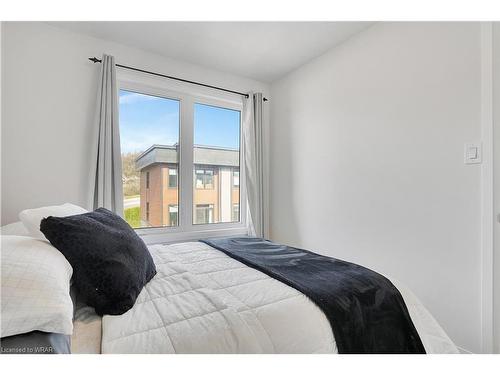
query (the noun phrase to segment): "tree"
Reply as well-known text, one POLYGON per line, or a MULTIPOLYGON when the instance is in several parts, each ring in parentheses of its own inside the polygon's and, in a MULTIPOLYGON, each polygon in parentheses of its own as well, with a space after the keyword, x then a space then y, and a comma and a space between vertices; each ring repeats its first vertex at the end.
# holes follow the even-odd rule
POLYGON ((136 152, 137 153, 126 153, 122 154, 122 171, 123 189, 123 193, 125 197, 129 196, 140 195, 140 171, 136 169, 135 162, 140 153, 136 152))

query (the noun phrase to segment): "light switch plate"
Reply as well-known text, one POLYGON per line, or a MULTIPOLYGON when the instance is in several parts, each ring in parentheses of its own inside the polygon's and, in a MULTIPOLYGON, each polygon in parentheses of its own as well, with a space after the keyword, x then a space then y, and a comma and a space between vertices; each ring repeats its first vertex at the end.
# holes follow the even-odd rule
POLYGON ((481 142, 477 142, 475 143, 465 143, 464 146, 464 163, 467 164, 478 164, 482 162, 482 147, 481 142))

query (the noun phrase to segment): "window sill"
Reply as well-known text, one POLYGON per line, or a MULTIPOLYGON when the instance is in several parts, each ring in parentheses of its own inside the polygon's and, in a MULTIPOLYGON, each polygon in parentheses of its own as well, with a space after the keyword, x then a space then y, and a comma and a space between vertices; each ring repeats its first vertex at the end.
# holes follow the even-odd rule
POLYGON ((208 228, 205 224, 198 229, 187 231, 183 231, 178 228, 155 228, 137 229, 136 232, 143 240, 148 245, 164 243, 174 243, 192 241, 217 237, 234 236, 240 236, 247 235, 248 231, 247 227, 241 224, 234 225, 214 224, 210 224, 216 228, 208 228))

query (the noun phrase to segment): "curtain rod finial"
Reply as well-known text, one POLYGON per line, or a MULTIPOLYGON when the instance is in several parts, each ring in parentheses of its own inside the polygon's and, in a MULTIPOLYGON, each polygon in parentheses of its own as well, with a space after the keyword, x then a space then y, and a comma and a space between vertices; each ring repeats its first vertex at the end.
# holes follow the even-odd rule
POLYGON ((101 60, 95 57, 90 58, 88 59, 94 63, 98 63, 99 62, 100 64, 101 60))

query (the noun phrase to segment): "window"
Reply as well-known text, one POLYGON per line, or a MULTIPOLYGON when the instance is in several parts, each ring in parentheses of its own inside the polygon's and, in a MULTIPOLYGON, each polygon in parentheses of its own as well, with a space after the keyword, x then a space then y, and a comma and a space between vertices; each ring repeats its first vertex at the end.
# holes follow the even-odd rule
POLYGON ((194 224, 206 223, 198 214, 200 203, 213 205, 212 219, 208 223, 227 223, 236 221, 233 216, 232 205, 240 203, 239 178, 240 154, 240 111, 198 103, 194 104, 194 183, 193 204, 196 208, 196 215, 193 219, 194 224), (238 171, 236 180, 234 171, 238 171))
POLYGON ((239 188, 240 183, 239 180, 239 170, 234 170, 233 173, 233 187, 238 188, 239 188))
POLYGON ((177 189, 178 185, 177 170, 177 168, 171 167, 169 169, 169 176, 168 185, 170 189, 177 189))
POLYGON ((177 226, 178 224, 178 206, 176 205, 169 205, 168 210, 169 208, 169 218, 170 226, 177 226))
POLYGON ((195 224, 209 224, 214 222, 213 219, 214 204, 199 204, 197 206, 196 204, 195 220, 195 224))
POLYGON ((195 185, 196 189, 213 189, 214 187, 214 170, 210 169, 200 169, 196 168, 195 171, 196 176, 195 177, 195 185))
POLYGON ((120 101, 119 112, 123 174, 124 216, 128 223, 142 235, 154 234, 154 238, 168 241, 201 238, 207 234, 224 236, 245 234, 246 202, 240 196, 245 190, 243 175, 240 179, 241 151, 240 147, 242 98, 224 95, 217 97, 217 91, 201 97, 191 93, 192 86, 181 87, 176 84, 180 91, 168 90, 169 81, 132 82, 133 77, 127 76, 127 81, 121 81, 119 75, 120 88, 119 97, 120 101))
POLYGON ((171 205, 178 206, 177 180, 180 110, 180 104, 177 100, 120 89, 119 102, 120 137, 122 158, 124 202, 124 216, 126 220, 133 228, 170 226, 177 225, 177 219, 173 222, 168 219, 169 214, 162 211, 171 205), (175 176, 169 174, 168 182, 164 180, 162 171, 172 165, 175 176))
POLYGON ((233 204, 232 211, 232 221, 236 222, 240 220, 239 215, 239 203, 235 203, 237 204, 233 204))

